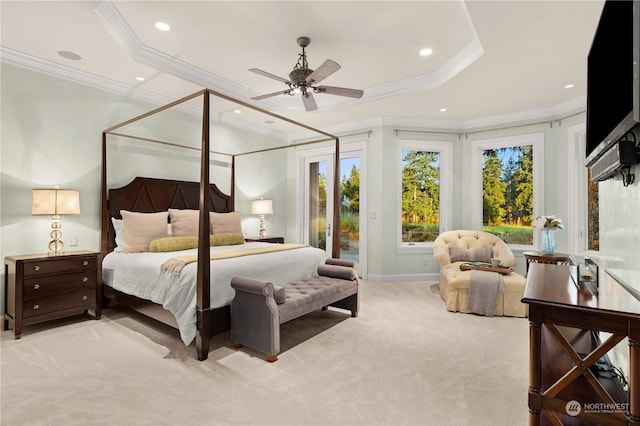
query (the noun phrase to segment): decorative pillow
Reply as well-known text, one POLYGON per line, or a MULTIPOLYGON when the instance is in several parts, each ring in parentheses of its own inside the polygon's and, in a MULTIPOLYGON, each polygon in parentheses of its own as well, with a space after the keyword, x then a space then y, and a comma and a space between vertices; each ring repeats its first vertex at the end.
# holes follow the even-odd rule
POLYGON ((475 249, 467 249, 460 247, 453 246, 449 247, 449 251, 451 259, 451 263, 460 261, 469 262, 482 262, 491 263, 492 251, 492 247, 486 247, 475 249))
MULTIPOLYGON (((194 249, 198 247, 198 236, 172 236, 155 239, 149 243, 149 251, 154 252, 165 252, 186 250, 190 249, 194 249)), ((244 243, 244 238, 242 234, 212 234, 210 237, 210 246, 217 246, 236 245, 244 243)))
POLYGON ((163 252, 178 251, 197 248, 198 244, 198 236, 172 236, 170 237, 166 237, 155 239, 149 243, 149 251, 154 252, 163 252))
POLYGON ((276 304, 281 304, 285 303, 286 299, 286 290, 284 287, 273 285, 274 291, 274 297, 276 304))
POLYGON ((210 237, 210 246, 222 246, 233 245, 244 244, 245 242, 244 236, 240 233, 224 233, 220 234, 212 234, 210 237))
POLYGON ((347 280, 355 280, 357 276, 357 272, 354 268, 336 265, 320 264, 317 269, 318 275, 347 280))
POLYGON ((115 234, 115 241, 116 247, 114 248, 114 252, 124 252, 124 223, 122 219, 118 219, 114 217, 111 218, 115 234))
POLYGON ((167 226, 168 212, 147 213, 133 212, 121 210, 124 227, 124 248, 126 253, 144 252, 149 251, 150 242, 155 239, 167 236, 168 229, 167 226))
POLYGON ((212 234, 236 233, 243 234, 242 230, 239 212, 219 213, 214 212, 210 212, 210 216, 211 230, 212 234))
POLYGON ((177 209, 168 209, 172 228, 172 236, 193 236, 198 234, 199 211, 186 209, 185 210, 177 209))

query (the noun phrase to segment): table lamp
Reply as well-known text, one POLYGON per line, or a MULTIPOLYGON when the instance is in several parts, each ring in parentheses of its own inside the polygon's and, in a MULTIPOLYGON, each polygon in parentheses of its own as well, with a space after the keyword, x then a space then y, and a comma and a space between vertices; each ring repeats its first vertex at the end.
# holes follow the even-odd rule
POLYGON ((252 201, 251 209, 251 213, 255 215, 260 215, 260 223, 259 234, 261 238, 266 237, 266 231, 264 219, 264 215, 269 214, 273 214, 272 200, 262 199, 252 201))
POLYGON ((79 191, 75 190, 63 189, 53 188, 55 189, 33 189, 32 215, 50 215, 52 220, 50 237, 53 239, 49 242, 49 255, 61 255, 64 245, 61 239, 62 235, 61 228, 61 220, 63 215, 76 215, 80 214, 79 196, 79 191))

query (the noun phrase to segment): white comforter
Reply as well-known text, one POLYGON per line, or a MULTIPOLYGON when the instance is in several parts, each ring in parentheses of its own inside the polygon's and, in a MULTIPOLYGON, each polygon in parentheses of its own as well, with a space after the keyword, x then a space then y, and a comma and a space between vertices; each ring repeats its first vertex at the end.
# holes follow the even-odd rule
MULTIPOLYGON (((103 260, 103 284, 125 293, 160 304, 175 316, 183 342, 188 345, 194 340, 196 332, 196 282, 197 262, 187 264, 179 275, 160 270, 160 266, 167 260, 175 256, 197 254, 197 249, 174 252, 156 253, 109 253, 103 260)), ((310 247, 211 261, 211 309, 229 305, 235 294, 229 283, 234 275, 269 281, 276 285, 317 275, 317 266, 325 261, 327 254, 322 250, 310 247)), ((211 247, 211 253, 216 252, 266 246, 268 243, 253 242, 242 245, 211 247)))

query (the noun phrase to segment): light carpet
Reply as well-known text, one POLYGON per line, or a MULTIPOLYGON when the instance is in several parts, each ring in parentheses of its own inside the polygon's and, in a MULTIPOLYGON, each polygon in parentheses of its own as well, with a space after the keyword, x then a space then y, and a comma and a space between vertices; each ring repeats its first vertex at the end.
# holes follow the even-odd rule
POLYGON ((527 423, 528 321, 522 318, 489 317, 447 312, 435 284, 422 282, 382 283, 364 281, 362 285, 360 317, 352 318, 342 310, 319 311, 282 325, 282 351, 276 363, 266 363, 263 355, 246 348, 236 351, 231 346, 228 332, 213 336, 209 358, 201 363, 195 357, 195 346, 185 347, 175 330, 126 310, 108 309, 99 321, 79 316, 24 328, 22 338, 14 341, 12 331, 3 331, 0 342, 0 421, 3 426, 24 425, 444 425, 523 425, 527 423))

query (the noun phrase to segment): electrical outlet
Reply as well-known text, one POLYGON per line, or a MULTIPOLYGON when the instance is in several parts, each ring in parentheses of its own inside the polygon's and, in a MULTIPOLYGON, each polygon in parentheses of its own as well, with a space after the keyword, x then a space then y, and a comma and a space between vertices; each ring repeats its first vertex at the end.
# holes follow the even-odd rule
POLYGON ((78 245, 78 237, 76 236, 72 236, 70 239, 70 246, 73 247, 77 247, 78 245))
POLYGON ((429 258, 427 257, 426 256, 423 260, 423 265, 425 266, 429 266, 429 258))

